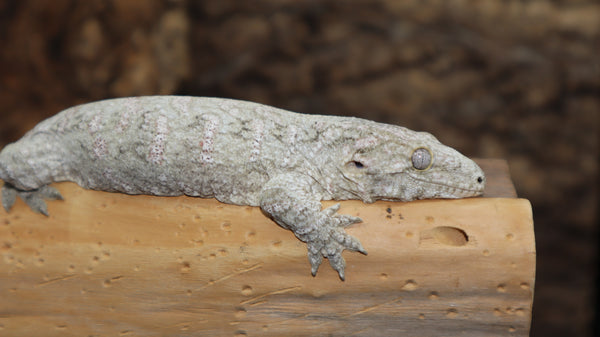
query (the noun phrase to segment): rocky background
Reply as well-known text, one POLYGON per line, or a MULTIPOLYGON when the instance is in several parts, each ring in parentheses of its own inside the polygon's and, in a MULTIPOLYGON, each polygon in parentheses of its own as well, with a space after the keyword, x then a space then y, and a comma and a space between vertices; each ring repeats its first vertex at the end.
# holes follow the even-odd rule
POLYGON ((358 116, 432 132, 443 142, 472 157, 507 158, 519 195, 532 201, 536 230, 538 257, 532 336, 590 336, 599 333, 595 322, 598 300, 596 284, 598 277, 598 175, 600 92, 600 3, 589 0, 555 0, 511 1, 477 0, 430 1, 364 0, 360 1, 298 0, 233 1, 68 0, 0 0, 0 148, 24 134, 42 119, 75 104, 113 97, 150 94, 177 94, 239 98, 265 103, 300 112, 358 116))

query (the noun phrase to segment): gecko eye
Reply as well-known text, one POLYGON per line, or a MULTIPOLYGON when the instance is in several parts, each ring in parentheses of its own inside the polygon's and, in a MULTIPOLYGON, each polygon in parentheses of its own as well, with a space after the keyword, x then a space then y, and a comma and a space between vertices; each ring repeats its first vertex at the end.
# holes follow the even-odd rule
POLYGON ((428 169, 431 167, 433 160, 433 156, 429 149, 422 147, 414 150, 411 158, 413 167, 417 170, 423 171, 428 169))

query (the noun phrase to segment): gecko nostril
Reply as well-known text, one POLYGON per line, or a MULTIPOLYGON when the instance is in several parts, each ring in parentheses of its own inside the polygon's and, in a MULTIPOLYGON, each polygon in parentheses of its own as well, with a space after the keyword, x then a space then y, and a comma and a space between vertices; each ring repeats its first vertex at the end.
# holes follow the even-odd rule
POLYGON ((477 182, 480 183, 484 182, 483 181, 483 179, 481 176, 477 178, 477 182))

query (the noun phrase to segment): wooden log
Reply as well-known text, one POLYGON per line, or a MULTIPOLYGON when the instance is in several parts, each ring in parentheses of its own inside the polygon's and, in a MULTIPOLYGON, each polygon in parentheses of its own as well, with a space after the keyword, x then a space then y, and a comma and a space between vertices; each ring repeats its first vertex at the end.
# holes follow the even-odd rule
POLYGON ((346 281, 342 282, 325 261, 316 277, 311 277, 305 244, 264 216, 258 208, 227 205, 211 199, 139 196, 85 190, 72 183, 55 184, 66 200, 49 203, 50 218, 34 214, 19 200, 9 215, 0 209, 0 336, 271 336, 529 336, 535 272, 535 249, 531 206, 527 200, 515 198, 505 161, 479 160, 489 179, 485 197, 456 200, 429 200, 410 202, 379 202, 368 205, 358 201, 343 201, 340 213, 361 216, 364 222, 348 228, 348 232, 361 240, 369 255, 346 252, 346 281))

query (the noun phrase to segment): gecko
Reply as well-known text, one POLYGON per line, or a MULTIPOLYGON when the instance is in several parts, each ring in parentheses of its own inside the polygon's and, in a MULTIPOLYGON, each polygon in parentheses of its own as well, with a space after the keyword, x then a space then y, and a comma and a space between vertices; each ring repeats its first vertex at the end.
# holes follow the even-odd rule
POLYGON ((320 201, 357 199, 369 204, 377 200, 404 201, 431 198, 461 198, 481 195, 485 185, 484 173, 477 164, 450 147, 443 145, 430 133, 413 131, 403 127, 357 118, 296 113, 257 103, 232 99, 183 96, 140 96, 105 100, 71 107, 41 122, 19 140, 4 147, 0 153, 0 177, 4 182, 1 193, 3 207, 9 212, 18 195, 33 211, 49 216, 45 200, 64 199, 50 183, 70 180, 83 188, 103 191, 161 196, 187 196, 216 199, 227 204, 257 206, 278 225, 293 232, 298 239, 306 243, 312 276, 314 276, 325 257, 341 279, 345 280, 345 261, 342 255, 344 249, 368 254, 359 240, 345 232, 345 227, 363 221, 357 216, 337 214, 340 204, 323 209, 320 201))

